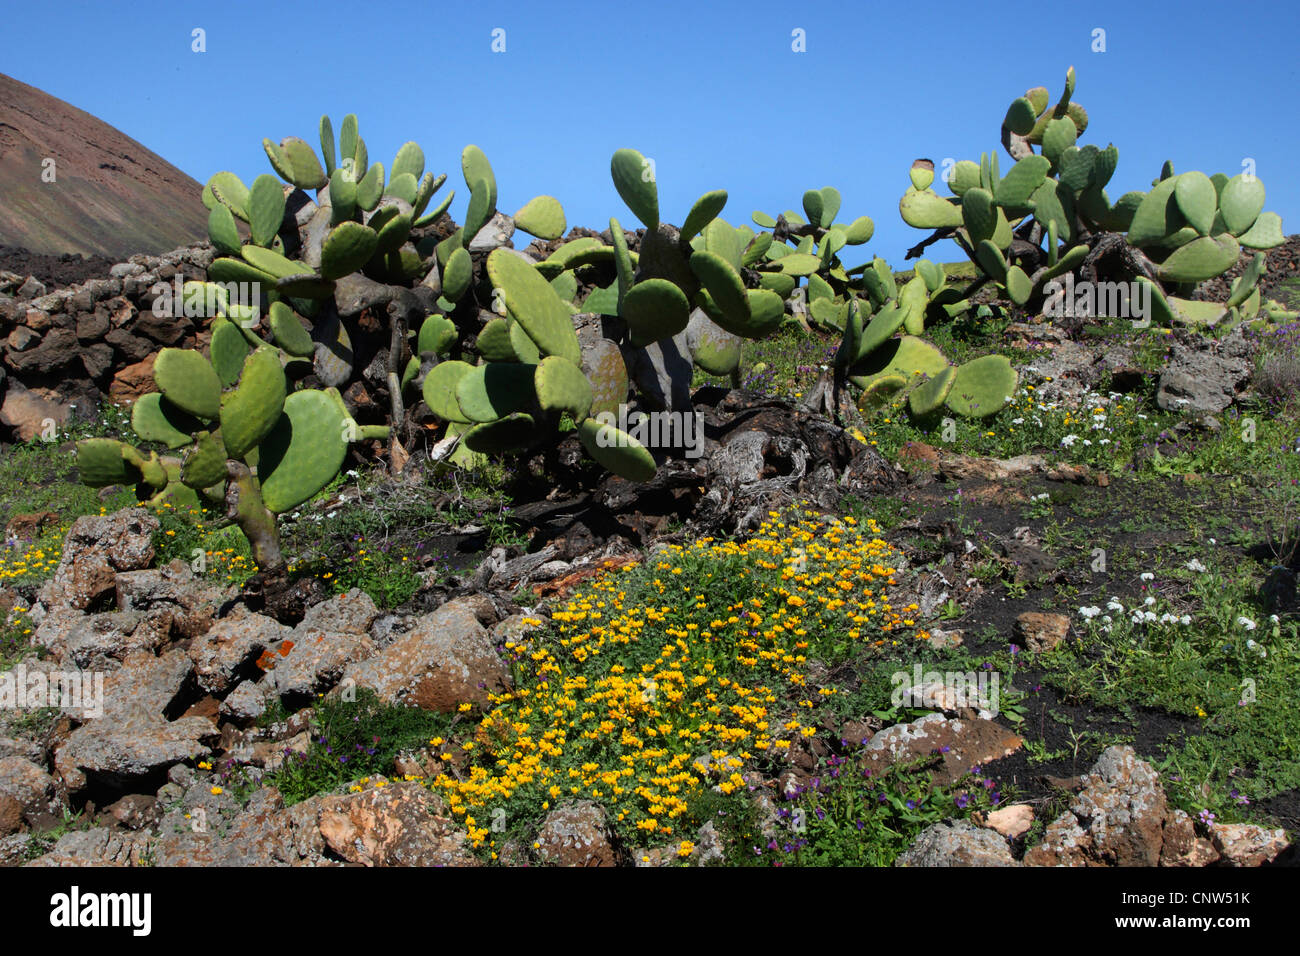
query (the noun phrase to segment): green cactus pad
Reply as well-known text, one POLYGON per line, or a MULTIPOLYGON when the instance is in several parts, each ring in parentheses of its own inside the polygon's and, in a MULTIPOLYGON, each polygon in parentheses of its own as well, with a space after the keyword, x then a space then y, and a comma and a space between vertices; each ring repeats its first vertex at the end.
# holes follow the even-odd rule
POLYGON ((834 301, 829 299, 814 299, 809 303, 808 311, 815 323, 825 328, 843 328, 843 320, 840 315, 840 309, 834 301))
POLYGON ((221 383, 211 363, 196 351, 173 348, 165 348, 158 353, 154 368, 154 379, 164 397, 181 410, 204 420, 215 420, 220 413, 221 383))
POLYGON ((255 179, 250 190, 248 207, 250 231, 253 242, 262 247, 270 246, 279 231, 283 220, 285 207, 285 197, 281 184, 272 176, 264 174, 255 179))
POLYGON ((425 403, 436 416, 445 421, 466 423, 470 421, 461 410, 456 400, 456 391, 461 379, 472 372, 475 367, 461 361, 449 361, 439 363, 426 375, 422 388, 422 393, 425 403))
POLYGON ((376 254, 383 255, 398 250, 406 241, 409 236, 412 225, 412 217, 409 211, 402 210, 393 216, 378 230, 375 250, 376 254))
POLYGON ((358 129, 357 118, 355 114, 347 114, 342 121, 339 133, 339 154, 340 160, 355 157, 358 141, 358 129))
POLYGON ((1222 303, 1205 301, 1195 301, 1169 296, 1168 303, 1175 310, 1177 319, 1182 323, 1197 327, 1212 327, 1228 316, 1229 312, 1222 303))
POLYGON ((1200 282, 1217 276, 1235 264, 1240 254, 1240 246, 1235 238, 1228 234, 1216 237, 1203 236, 1192 241, 1175 250, 1156 269, 1157 278, 1169 282, 1200 282))
MULTIPOLYGON (((315 347, 310 335, 293 309, 281 300, 271 304, 269 322, 272 334, 277 345, 287 354, 294 357, 307 358, 313 355, 315 347)), ((227 386, 233 382, 226 381, 227 386)))
MULTIPOLYGON (((1075 224, 1074 213, 1074 195, 1070 189, 1052 179, 1048 179, 1035 191, 1032 197, 1035 218, 1046 227, 1051 222, 1055 221, 1059 238, 1066 242, 1073 242, 1075 224)), ((1006 246, 999 243, 1000 250, 1006 246)))
POLYGON ((1207 175, 1198 171, 1190 171, 1176 177, 1174 196, 1179 209, 1186 220, 1200 235, 1205 236, 1209 234, 1217 209, 1217 194, 1214 184, 1207 175))
POLYGON ((903 326, 910 335, 920 335, 924 329, 925 312, 929 297, 927 284, 921 275, 916 274, 905 283, 899 294, 898 305, 903 314, 903 326))
POLYGON ((228 208, 234 216, 246 222, 249 218, 248 206, 249 198, 249 190, 233 172, 222 171, 215 174, 208 182, 206 187, 216 202, 228 208))
POLYGON ((353 220, 357 209, 357 186, 355 181, 347 170, 339 169, 330 177, 329 195, 331 210, 330 225, 336 225, 353 220))
POLYGON ((132 410, 132 427, 138 437, 145 441, 159 442, 171 449, 183 447, 192 440, 192 435, 204 427, 200 419, 183 411, 167 400, 158 392, 152 392, 140 397, 134 404, 132 410))
POLYGON ((821 241, 818 252, 818 257, 821 261, 822 267, 826 268, 832 266, 832 261, 837 252, 845 246, 845 234, 842 226, 832 226, 827 231, 821 241))
POLYGON ((889 403, 907 387, 908 380, 904 375, 890 373, 882 375, 872 379, 864 385, 862 393, 856 405, 861 413, 866 414, 879 408, 889 403))
POLYGON ((542 195, 534 198, 514 214, 513 219, 518 228, 536 237, 547 240, 555 240, 562 236, 566 227, 566 218, 560 202, 552 196, 542 195))
POLYGON ((231 255, 238 255, 241 244, 240 236, 234 217, 229 208, 218 203, 210 210, 208 220, 208 233, 210 241, 219 253, 231 255))
POLYGON ((855 363, 860 355, 865 354, 861 347, 863 335, 863 323, 861 309, 856 300, 851 300, 848 304, 849 308, 844 325, 843 337, 833 357, 833 363, 837 368, 844 369, 855 363))
POLYGON ((962 222, 961 207, 944 199, 931 190, 919 191, 910 187, 900 201, 899 207, 901 216, 908 225, 923 229, 932 229, 961 226, 962 222))
POLYGON ((473 422, 490 422, 518 411, 530 411, 536 404, 536 394, 534 382, 535 366, 520 363, 491 362, 473 368, 459 379, 456 388, 456 400, 465 418, 473 422))
POLYGON ((1077 192, 1087 187, 1091 180, 1099 150, 1095 146, 1089 145, 1081 149, 1076 146, 1069 147, 1062 152, 1059 163, 1059 180, 1073 191, 1077 192))
POLYGON ((1007 269, 1007 263, 998 247, 990 240, 985 239, 975 247, 976 260, 982 270, 996 281, 1001 283, 1005 280, 1007 269))
POLYGON ((220 433, 212 434, 206 431, 200 431, 195 437, 194 444, 184 453, 179 477, 182 483, 191 488, 201 490, 219 484, 227 478, 227 454, 222 442, 220 433))
POLYGON ((710 375, 721 376, 729 375, 739 366, 742 355, 742 339, 717 325, 700 310, 692 314, 686 330, 687 344, 696 365, 710 375))
POLYGON ((957 367, 955 378, 946 401, 947 406, 956 413, 965 417, 982 418, 994 414, 1003 408, 1014 394, 1019 378, 1006 356, 996 355, 986 355, 957 367))
POLYGON ((286 399, 287 385, 277 349, 264 347, 252 352, 245 360, 238 384, 222 395, 220 411, 221 431, 226 448, 231 456, 241 459, 267 435, 278 420, 286 399))
POLYGON ((629 290, 621 306, 621 315, 628 325, 633 346, 642 347, 664 338, 670 338, 685 329, 689 321, 690 307, 686 297, 676 285, 665 279, 652 278, 636 284, 629 290))
POLYGON ((798 277, 809 275, 818 271, 823 267, 823 263, 819 256, 797 252, 782 257, 779 261, 780 268, 784 274, 798 277))
MULTIPOLYGON (((693 205, 680 231, 681 242, 688 242, 701 232, 705 226, 720 215, 728 199, 728 193, 724 190, 714 190, 699 197, 693 205)), ((774 220, 771 225, 775 225, 774 220)))
POLYGON ((495 421, 478 424, 464 432, 462 442, 472 452, 485 455, 504 454, 525 448, 537 435, 537 426, 532 415, 522 412, 516 412, 495 421))
POLYGON ((574 301, 578 291, 578 282, 575 274, 570 271, 566 271, 548 281, 559 297, 568 304, 574 301))
POLYGON ((583 351, 583 370, 592 388, 592 405, 589 414, 595 417, 605 412, 617 416, 619 408, 628 398, 629 380, 625 361, 618 346, 610 339, 601 338, 590 348, 583 351))
POLYGON ((944 286, 946 279, 942 266, 923 258, 919 260, 916 266, 916 274, 921 276, 929 292, 934 293, 944 286))
POLYGON ((332 176, 337 167, 337 158, 332 121, 328 115, 322 115, 319 122, 319 137, 322 155, 324 159, 326 173, 332 176))
POLYGON ((741 257, 743 250, 743 243, 736 229, 722 219, 715 219, 706 226, 702 233, 703 241, 701 248, 718 255, 722 258, 738 272, 741 267, 741 257))
POLYGON ((535 366, 534 383, 538 403, 543 410, 553 414, 567 411, 575 421, 581 421, 587 417, 593 403, 593 391, 590 383, 580 368, 567 360, 556 356, 548 356, 535 366))
POLYGON ((315 495, 337 475, 347 453, 343 433, 347 419, 339 403, 321 390, 302 390, 289 395, 284 402, 283 413, 260 446, 257 469, 264 506, 271 512, 277 514, 293 509, 315 495))
POLYGON ((467 247, 480 230, 490 222, 495 212, 488 182, 482 178, 470 184, 471 194, 470 201, 465 216, 462 238, 462 244, 467 247))
POLYGON ((400 175, 409 174, 413 180, 418 181, 424 173, 425 163, 425 156, 420 146, 412 141, 408 141, 400 147, 396 155, 391 171, 391 175, 394 179, 400 175))
POLYGON ((412 206, 412 214, 418 224, 432 196, 446 180, 446 174, 440 174, 437 178, 427 171, 420 180, 412 206))
POLYGON ((1011 132, 1019 136, 1026 136, 1033 128, 1037 118, 1037 114, 1031 101, 1025 96, 1012 101, 1004 118, 1003 126, 1011 132))
POLYGON ((418 188, 418 180, 409 173, 399 173, 393 172, 385 189, 385 195, 401 199, 409 204, 414 204, 418 188))
POLYGON ((374 230, 357 222, 347 221, 339 224, 331 231, 322 244, 320 258, 320 273, 323 278, 333 280, 360 270, 373 257, 378 244, 378 236, 374 230))
POLYGON ((1030 278, 1019 265, 1012 265, 1008 269, 1004 280, 1008 293, 1013 301, 1019 305, 1024 305, 1032 295, 1033 284, 1030 278))
POLYGON ((417 341, 417 353, 429 353, 440 355, 446 354, 458 338, 458 331, 454 322, 442 315, 430 314, 420 326, 417 341))
POLYGON ((883 345, 887 341, 902 327, 906 315, 896 302, 890 302, 878 311, 864 327, 856 356, 854 362, 861 360, 883 345))
POLYGON ((927 159, 916 159, 909 170, 909 178, 914 189, 921 190, 928 189, 934 182, 934 166, 932 161, 927 159))
POLYGON ((128 462, 123 455, 124 443, 113 439, 97 438, 77 442, 77 464, 80 480, 89 487, 102 487, 135 483, 140 477, 139 469, 128 462))
POLYGON ((450 255, 444 269, 442 278, 443 288, 443 297, 452 302, 459 301, 468 290, 473 277, 473 266, 470 254, 464 247, 457 247, 450 255))
POLYGON ((490 320, 479 333, 476 339, 476 349, 484 360, 491 362, 517 362, 521 359, 514 350, 509 330, 510 324, 506 319, 498 317, 490 320))
POLYGON ((753 222, 763 228, 774 228, 777 224, 777 220, 768 214, 758 210, 753 212, 751 217, 753 222))
POLYGON ((581 363, 580 349, 569 309, 533 265, 520 258, 512 250, 496 249, 487 258, 487 271, 494 288, 501 289, 509 311, 543 354, 563 356, 576 365, 581 363))
POLYGON ((283 179, 289 182, 293 182, 294 175, 291 162, 288 156, 280 146, 274 143, 268 138, 263 138, 263 144, 264 150, 274 169, 283 179))
POLYGON ((851 222, 845 229, 844 235, 846 244, 851 245, 863 244, 869 241, 874 234, 874 222, 869 216, 861 216, 851 222))
POLYGON ((691 255, 690 268, 707 290, 713 305, 719 314, 714 316, 714 320, 721 326, 734 334, 743 334, 751 321, 748 299, 744 285, 736 271, 718 254, 706 251, 697 251, 691 255))
POLYGON ((275 277, 241 260, 232 258, 217 258, 207 267, 207 277, 213 283, 255 283, 268 289, 274 286, 275 277))
POLYGON ((1000 206, 1024 206, 1044 182, 1050 167, 1050 161, 1040 155, 1035 154, 1025 157, 1018 161, 996 185, 993 197, 1000 206))
POLYGON ((625 203, 650 232, 657 231, 660 222, 657 186, 652 172, 653 168, 641 153, 632 149, 619 149, 613 155, 611 162, 611 174, 617 191, 625 203))
POLYGON ((296 137, 285 137, 280 144, 281 153, 287 160, 292 174, 287 179, 300 189, 318 189, 324 186, 328 180, 311 146, 305 141, 296 137))
POLYGON ((585 253, 593 250, 606 248, 600 237, 586 236, 569 241, 555 250, 544 262, 559 265, 561 270, 575 268, 580 257, 585 253))
POLYGON ((834 291, 830 284, 819 275, 814 274, 809 277, 807 289, 807 299, 809 303, 823 298, 828 299, 833 299, 835 295, 834 291))
POLYGON ((992 239, 997 223, 996 211, 992 194, 979 187, 968 190, 962 198, 962 218, 972 246, 984 241, 992 239))
POLYGON ((1282 221, 1279 215, 1270 211, 1266 211, 1259 214, 1254 223, 1247 231, 1238 237, 1238 241, 1242 246, 1260 250, 1270 249, 1280 245, 1285 241, 1282 226, 1282 221))
POLYGON ((473 190, 475 182, 482 181, 486 183, 488 190, 488 198, 490 207, 495 210, 497 198, 497 183, 491 165, 483 151, 475 145, 470 144, 462 152, 462 171, 466 185, 473 190))
POLYGON ((580 440, 590 456, 613 474, 632 482, 645 482, 651 480, 657 472, 657 466, 652 455, 640 442, 611 424, 588 418, 578 424, 577 432, 580 440))
POLYGON ((1247 300, 1256 289, 1259 280, 1265 271, 1266 256, 1262 253, 1256 253, 1252 258, 1243 272, 1234 282, 1229 296, 1224 306, 1230 308, 1240 305, 1247 300))
POLYGON ((311 271, 302 263, 293 261, 273 250, 250 244, 241 247, 241 254, 246 261, 255 268, 278 279, 311 271))
POLYGON ((210 359, 222 386, 227 387, 234 384, 238 379, 244 361, 250 350, 249 343, 238 326, 223 317, 214 318, 211 328, 210 359))
POLYGON ((809 190, 804 193, 802 200, 804 210, 808 217, 808 222, 828 229, 839 210, 841 203, 841 197, 839 191, 830 186, 817 190, 809 190))
POLYGON ((541 358, 541 354, 537 346, 527 334, 517 321, 511 321, 507 324, 510 343, 517 360, 525 364, 537 364, 541 358))
POLYGON ((357 182, 355 192, 355 202, 358 207, 368 212, 373 211, 377 206, 383 196, 385 181, 384 166, 380 163, 374 163, 357 182))
POLYGON ((949 189, 959 198, 969 189, 980 186, 980 165, 970 160, 960 160, 951 169, 947 183, 949 189))
POLYGON ((936 376, 950 364, 938 349, 918 337, 906 335, 899 338, 891 339, 868 353, 851 371, 850 378, 864 388, 872 381, 883 376, 901 376, 908 381, 917 375, 936 376))
POLYGON ((1171 305, 1158 283, 1153 282, 1144 276, 1137 276, 1134 280, 1149 289, 1151 307, 1150 318, 1158 327, 1169 327, 1180 318, 1171 305))
POLYGON ((1073 121, 1067 117, 1058 117, 1048 122, 1042 134, 1042 155, 1048 159, 1054 166, 1058 166, 1064 151, 1075 144, 1078 134, 1078 130, 1073 121))
MULTIPOLYGON (((1174 194, 1177 183, 1176 179, 1171 177, 1161 181, 1143 197, 1133 213, 1128 229, 1128 241, 1134 246, 1148 246, 1159 242, 1185 224, 1185 220, 1177 205, 1174 194)), ((1121 203, 1127 197, 1121 197, 1121 203)))
POLYGON ((797 277, 780 273, 761 272, 759 276, 760 288, 771 291, 784 300, 793 292, 797 284, 797 277))
POLYGON ((950 365, 912 390, 909 396, 909 406, 912 413, 918 417, 928 415, 943 405, 951 391, 956 378, 956 367, 950 365))
POLYGON ((1223 187, 1219 197, 1219 207, 1225 227, 1235 236, 1240 235, 1250 228, 1262 211, 1265 200, 1265 189, 1262 181, 1256 177, 1241 173, 1231 178, 1223 187))

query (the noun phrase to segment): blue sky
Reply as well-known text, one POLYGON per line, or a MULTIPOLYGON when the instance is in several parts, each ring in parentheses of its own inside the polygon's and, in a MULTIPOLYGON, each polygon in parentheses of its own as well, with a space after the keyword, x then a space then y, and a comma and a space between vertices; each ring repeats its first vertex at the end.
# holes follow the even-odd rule
MULTIPOLYGON (((897 205, 915 157, 978 159, 981 150, 999 150, 1000 122, 1010 101, 1031 86, 1046 85, 1055 100, 1070 64, 1079 74, 1075 96, 1092 120, 1081 142, 1119 146, 1119 166, 1108 193, 1148 188, 1166 157, 1180 170, 1235 173, 1251 158, 1286 232, 1300 231, 1295 92, 1300 9, 1289 3, 1018 3, 664 2, 487 3, 400 2, 57 2, 9 6, 1 71, 84 109, 136 139, 201 182, 220 169, 233 170, 248 182, 269 168, 260 139, 298 135, 316 145, 318 116, 356 113, 372 159, 389 165, 398 146, 413 138, 457 193, 450 212, 460 222, 468 199, 458 163, 462 146, 474 142, 487 152, 499 182, 499 208, 510 214, 537 193, 557 196, 572 224, 603 229, 613 215, 628 229, 638 225, 611 185, 608 160, 618 147, 634 147, 656 161, 662 219, 679 224, 700 193, 722 187, 731 195, 723 216, 734 224, 749 223, 752 210, 799 209, 804 190, 831 184, 844 194, 840 222, 870 214, 877 228, 865 251, 901 264, 906 248, 925 236, 901 222, 897 205), (206 53, 191 52, 193 28, 206 30, 206 53), (493 29, 505 29, 506 52, 491 52, 493 29), (805 31, 806 53, 791 51, 794 29, 805 31), (1105 30, 1105 52, 1092 52, 1094 29, 1105 30)), ((961 258, 949 242, 930 249, 938 260, 961 258)))

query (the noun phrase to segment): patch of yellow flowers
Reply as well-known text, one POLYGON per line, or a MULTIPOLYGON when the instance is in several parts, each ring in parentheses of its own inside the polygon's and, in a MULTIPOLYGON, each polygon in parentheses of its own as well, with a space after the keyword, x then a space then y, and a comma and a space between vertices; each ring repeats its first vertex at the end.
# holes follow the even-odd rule
MULTIPOLYGON (((809 689, 807 650, 828 634, 869 648, 905 635, 914 606, 894 608, 886 589, 895 583, 894 553, 874 524, 794 512, 788 522, 775 512, 747 541, 719 543, 710 538, 650 554, 646 567, 629 566, 595 581, 552 614, 553 626, 505 644, 518 675, 514 691, 492 697, 494 707, 477 724, 474 760, 454 775, 443 773, 431 781, 458 817, 511 804, 536 808, 544 799, 583 798, 603 803, 619 826, 656 838, 672 836, 693 795, 710 786, 728 794, 746 787, 744 772, 780 758, 798 738, 816 734, 812 700, 828 701, 834 688, 809 689), (629 587, 643 596, 640 602, 629 598, 629 587)), ((486 827, 469 827, 475 847, 490 837, 486 827)))

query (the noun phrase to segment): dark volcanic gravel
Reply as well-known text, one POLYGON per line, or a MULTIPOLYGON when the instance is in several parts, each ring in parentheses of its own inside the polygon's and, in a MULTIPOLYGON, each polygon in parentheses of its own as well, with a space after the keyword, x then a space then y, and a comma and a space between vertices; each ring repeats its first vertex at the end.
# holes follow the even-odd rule
POLYGON ((0 245, 0 271, 9 271, 22 276, 33 276, 52 290, 80 283, 92 278, 106 278, 115 260, 99 256, 87 258, 71 254, 55 255, 37 254, 25 249, 0 245))

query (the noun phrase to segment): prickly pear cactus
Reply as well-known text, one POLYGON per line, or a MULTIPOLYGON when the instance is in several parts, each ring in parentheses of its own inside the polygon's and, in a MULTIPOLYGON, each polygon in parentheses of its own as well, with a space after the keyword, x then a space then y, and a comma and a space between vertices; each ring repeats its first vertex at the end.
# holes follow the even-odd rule
POLYGON ((1138 280, 1152 287, 1156 319, 1202 324, 1251 318, 1260 311, 1259 301, 1250 297, 1259 276, 1234 288, 1230 303, 1208 305, 1171 295, 1222 274, 1236 263, 1243 248, 1262 250, 1282 244, 1281 218, 1264 210, 1265 189, 1259 178, 1243 173, 1231 178, 1194 171, 1176 175, 1168 162, 1150 192, 1131 191, 1112 201, 1106 190, 1119 162, 1116 146, 1078 145, 1090 122, 1086 110, 1072 99, 1076 75, 1070 67, 1062 94, 1053 105, 1046 87, 1034 87, 1011 103, 1002 122, 1001 139, 1014 164, 1002 175, 996 153, 983 153, 979 163, 963 159, 943 172, 950 198, 933 189, 934 167, 930 160, 916 160, 910 173, 911 184, 900 200, 900 213, 907 224, 953 238, 981 272, 981 282, 993 281, 1004 295, 1019 305, 1037 308, 1049 293, 1048 284, 1068 272, 1096 273, 1092 263, 1119 245, 1138 280))
POLYGON ((230 319, 220 315, 217 328, 240 340, 223 354, 214 331, 211 360, 197 351, 167 348, 158 353, 153 374, 158 391, 139 398, 132 409, 132 427, 140 440, 162 444, 179 455, 162 457, 117 440, 95 438, 78 444, 78 464, 83 482, 92 486, 134 483, 138 498, 154 505, 195 506, 202 500, 226 503, 227 515, 247 535, 260 570, 274 574, 285 569, 274 518, 311 498, 339 474, 348 442, 387 437, 388 426, 361 426, 349 415, 337 390, 291 389, 285 366, 301 359, 260 339, 254 348, 230 319))

